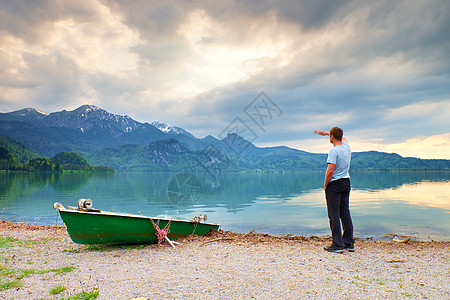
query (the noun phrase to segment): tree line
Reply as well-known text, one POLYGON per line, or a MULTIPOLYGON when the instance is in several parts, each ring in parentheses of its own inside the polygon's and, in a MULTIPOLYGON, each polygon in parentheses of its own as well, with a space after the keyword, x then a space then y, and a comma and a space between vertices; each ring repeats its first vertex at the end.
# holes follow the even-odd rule
POLYGON ((77 154, 72 152, 62 152, 51 159, 43 157, 30 159, 27 163, 23 163, 17 162, 13 154, 9 152, 6 148, 0 146, 0 170, 9 171, 41 172, 63 172, 67 171, 74 172, 86 171, 105 172, 113 172, 114 168, 103 166, 91 166, 84 158, 77 154))

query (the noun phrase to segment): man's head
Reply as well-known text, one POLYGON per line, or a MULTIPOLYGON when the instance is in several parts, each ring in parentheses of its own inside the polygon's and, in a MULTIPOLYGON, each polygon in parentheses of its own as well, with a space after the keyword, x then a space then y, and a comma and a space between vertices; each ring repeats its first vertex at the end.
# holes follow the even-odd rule
POLYGON ((337 127, 333 127, 332 129, 331 127, 329 134, 330 132, 330 143, 333 136, 337 141, 342 141, 343 131, 341 128, 337 127))

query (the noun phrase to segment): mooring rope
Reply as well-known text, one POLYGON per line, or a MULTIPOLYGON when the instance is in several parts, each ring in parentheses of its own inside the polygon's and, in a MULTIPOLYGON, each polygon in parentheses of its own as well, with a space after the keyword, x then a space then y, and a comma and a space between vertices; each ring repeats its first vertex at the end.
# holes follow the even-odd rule
POLYGON ((195 225, 192 233, 190 234, 194 234, 197 228, 199 221, 195 222, 195 225))
POLYGON ((160 220, 158 219, 157 223, 154 222, 152 218, 151 221, 156 231, 155 235, 158 237, 158 244, 161 244, 163 240, 167 237, 170 232, 170 229, 171 219, 168 220, 168 222, 164 228, 162 229, 159 228, 159 224, 160 220))

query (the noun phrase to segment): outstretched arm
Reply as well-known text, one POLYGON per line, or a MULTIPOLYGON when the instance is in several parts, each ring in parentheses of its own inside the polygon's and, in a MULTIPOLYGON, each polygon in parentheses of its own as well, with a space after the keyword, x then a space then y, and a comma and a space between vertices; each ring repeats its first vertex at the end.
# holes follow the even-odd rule
MULTIPOLYGON (((322 136, 329 136, 329 132, 328 131, 320 130, 316 130, 313 132, 322 136)), ((344 137, 342 137, 342 141, 347 142, 348 144, 348 140, 344 137)))
POLYGON ((328 131, 320 130, 316 130, 313 132, 322 136, 329 136, 329 132, 328 131))

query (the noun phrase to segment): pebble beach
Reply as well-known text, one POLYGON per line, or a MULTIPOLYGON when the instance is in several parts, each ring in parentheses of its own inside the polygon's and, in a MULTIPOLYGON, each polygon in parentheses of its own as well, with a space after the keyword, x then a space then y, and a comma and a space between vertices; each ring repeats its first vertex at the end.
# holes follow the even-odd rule
POLYGON ((0 221, 0 299, 102 299, 423 299, 450 299, 450 242, 426 241, 412 241, 406 242, 357 240, 355 244, 356 251, 339 254, 326 252, 323 248, 331 243, 329 238, 287 236, 281 237, 251 232, 245 234, 219 231, 204 237, 190 236, 179 240, 180 244, 174 248, 168 245, 96 246, 73 244, 64 227, 30 225, 0 221))

